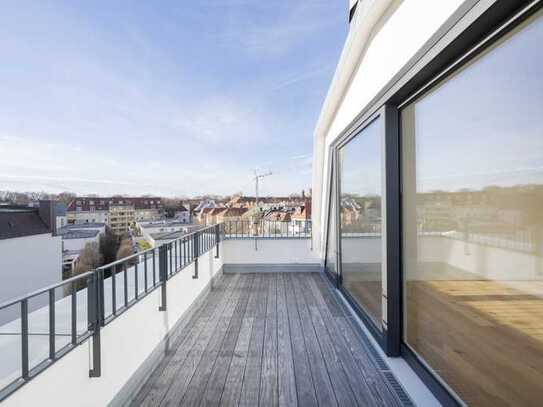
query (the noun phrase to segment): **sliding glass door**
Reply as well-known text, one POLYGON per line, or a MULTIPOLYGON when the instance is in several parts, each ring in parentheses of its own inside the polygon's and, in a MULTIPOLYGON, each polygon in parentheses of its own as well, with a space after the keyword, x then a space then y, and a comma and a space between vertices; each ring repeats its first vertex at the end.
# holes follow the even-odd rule
POLYGON ((382 209, 383 203, 382 137, 383 133, 381 120, 376 119, 338 149, 338 166, 340 201, 340 215, 341 279, 343 288, 372 321, 376 328, 381 329, 382 324, 383 260, 383 241, 382 237, 383 223, 382 209))
POLYGON ((543 19, 541 12, 444 82, 409 104, 401 111, 403 198, 404 341, 420 360, 466 403, 473 406, 540 406, 543 399, 543 19))

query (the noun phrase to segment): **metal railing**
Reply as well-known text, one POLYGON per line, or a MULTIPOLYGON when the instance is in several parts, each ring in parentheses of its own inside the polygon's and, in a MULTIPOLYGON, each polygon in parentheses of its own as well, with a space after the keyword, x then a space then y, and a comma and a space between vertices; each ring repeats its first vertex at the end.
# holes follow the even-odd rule
POLYGON ((0 366, 0 401, 29 381, 71 350, 92 337, 92 367, 89 372, 89 377, 99 377, 101 373, 101 355, 100 330, 151 292, 160 287, 162 291, 159 311, 166 311, 167 280, 194 262, 194 278, 198 278, 198 258, 215 247, 218 258, 222 225, 212 225, 186 235, 155 248, 143 251, 4 303, 0 305, 0 312, 7 312, 8 320, 0 326, 0 348, 4 352, 0 366))
POLYGON ((312 224, 310 220, 302 221, 275 221, 261 220, 257 221, 245 220, 227 221, 221 224, 223 234, 225 239, 258 238, 278 239, 283 238, 312 238, 312 224))

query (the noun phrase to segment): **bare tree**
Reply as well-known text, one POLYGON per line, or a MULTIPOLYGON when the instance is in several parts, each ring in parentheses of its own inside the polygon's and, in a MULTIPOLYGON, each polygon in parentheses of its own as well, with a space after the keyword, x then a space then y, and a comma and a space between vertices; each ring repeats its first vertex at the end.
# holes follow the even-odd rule
POLYGON ((117 252, 117 259, 121 259, 129 256, 133 254, 134 254, 134 252, 131 241, 128 239, 123 239, 117 252))
POLYGON ((100 253, 98 244, 95 242, 86 243, 86 244, 80 253, 79 260, 75 270, 75 274, 78 275, 97 268, 102 264, 102 256, 100 253))

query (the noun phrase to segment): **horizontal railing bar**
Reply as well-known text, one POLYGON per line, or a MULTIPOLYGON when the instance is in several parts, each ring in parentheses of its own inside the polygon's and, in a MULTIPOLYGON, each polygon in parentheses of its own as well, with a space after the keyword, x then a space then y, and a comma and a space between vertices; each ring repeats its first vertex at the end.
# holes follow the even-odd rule
POLYGON ((91 276, 93 273, 93 271, 89 271, 82 274, 75 276, 69 278, 58 283, 53 284, 42 288, 28 294, 21 296, 15 298, 1 304, 0 305, 0 310, 14 305, 26 299, 32 298, 49 291, 50 290, 55 289, 87 277, 91 276))

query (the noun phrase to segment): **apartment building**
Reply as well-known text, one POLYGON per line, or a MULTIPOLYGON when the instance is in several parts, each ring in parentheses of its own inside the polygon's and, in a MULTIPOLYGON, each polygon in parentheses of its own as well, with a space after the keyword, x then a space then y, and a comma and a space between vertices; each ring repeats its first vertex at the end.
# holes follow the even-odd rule
POLYGON ((125 203, 122 201, 118 201, 120 203, 110 204, 108 214, 108 225, 114 233, 120 235, 124 233, 127 233, 134 224, 136 219, 135 212, 135 206, 131 203, 125 203))
POLYGON ((164 209, 160 198, 156 197, 78 197, 69 203, 66 211, 68 224, 95 223, 104 223, 111 227, 114 232, 119 234, 126 233, 133 224, 137 221, 150 221, 159 219, 164 216, 164 209))
MULTIPOLYGON (((62 250, 61 237, 55 233, 55 225, 54 202, 41 202, 40 208, 9 205, 0 205, 0 273, 5 282, 0 285, 0 304, 12 298, 54 283, 61 279, 62 263, 62 250)), ((18 315, 18 310, 8 310, 8 312, 0 314, 0 323, 11 315, 18 315)), ((37 303, 44 303, 43 299, 37 299, 37 303)))

